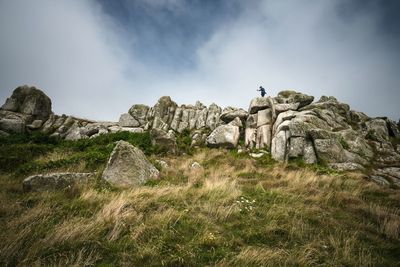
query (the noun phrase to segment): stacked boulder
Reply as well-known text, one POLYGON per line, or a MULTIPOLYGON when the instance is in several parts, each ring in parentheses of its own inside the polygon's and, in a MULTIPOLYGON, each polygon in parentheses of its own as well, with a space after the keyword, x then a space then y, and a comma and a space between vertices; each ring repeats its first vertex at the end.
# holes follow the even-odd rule
POLYGON ((335 168, 343 170, 351 170, 362 169, 372 166, 381 168, 378 172, 374 172, 376 180, 380 173, 379 179, 386 179, 390 178, 393 183, 400 183, 400 174, 397 181, 393 170, 397 170, 400 165, 400 147, 391 142, 391 138, 399 138, 399 132, 396 123, 387 118, 370 118, 363 113, 351 110, 348 105, 338 102, 336 98, 323 96, 319 101, 313 103, 314 97, 292 91, 283 91, 273 98, 256 98, 252 100, 249 109, 249 115, 246 122, 245 139, 246 148, 265 148, 271 152, 271 156, 278 161, 286 161, 292 158, 301 158, 307 163, 323 162, 335 168), (390 171, 384 170, 391 167, 390 171))
POLYGON ((40 128, 45 120, 46 121, 52 113, 51 108, 51 99, 41 91, 34 87, 25 86, 16 88, 10 98, 7 99, 5 103, 0 109, 0 129, 3 133, 24 133, 29 130, 34 130, 40 128))

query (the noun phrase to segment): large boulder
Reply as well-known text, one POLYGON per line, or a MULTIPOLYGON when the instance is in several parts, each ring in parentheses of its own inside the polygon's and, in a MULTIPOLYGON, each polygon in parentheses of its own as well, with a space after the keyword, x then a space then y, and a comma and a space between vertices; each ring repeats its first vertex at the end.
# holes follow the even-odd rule
POLYGON ((217 147, 234 148, 237 146, 240 134, 239 127, 235 125, 231 125, 230 124, 226 125, 223 125, 219 126, 208 136, 206 140, 206 144, 210 147, 217 147))
POLYGON ((235 119, 237 117, 238 117, 243 121, 245 121, 248 115, 248 113, 244 110, 240 108, 228 107, 226 107, 222 112, 220 116, 220 118, 223 122, 228 123, 235 119))
POLYGON ((152 115, 154 118, 157 117, 167 124, 171 124, 175 111, 178 106, 169 96, 162 96, 155 105, 152 111, 152 115))
POLYGON ((273 104, 273 100, 269 97, 257 97, 253 99, 252 99, 250 104, 248 113, 250 114, 254 114, 261 110, 268 108, 271 108, 273 104))
POLYGON ((381 142, 389 139, 389 134, 387 125, 385 120, 378 118, 374 119, 371 119, 365 123, 367 128, 367 138, 372 140, 381 142))
MULTIPOLYGON (((280 104, 287 104, 298 103, 298 106, 295 108, 301 108, 310 104, 314 101, 314 97, 312 96, 289 90, 285 90, 287 91, 282 91, 278 93, 278 96, 274 99, 280 104)), ((288 110, 293 108, 295 107, 293 107, 286 109, 288 110)))
MULTIPOLYGON (((213 102, 208 108, 208 113, 206 123, 206 127, 212 130, 213 130, 220 124, 221 108, 215 104, 213 102)), ((196 119, 197 121, 197 118, 196 119)))
POLYGON ((87 183, 92 176, 93 178, 93 173, 51 173, 45 174, 34 175, 27 178, 23 180, 23 187, 24 191, 51 191, 64 189, 75 185, 87 183))
POLYGON ((124 127, 136 127, 140 126, 140 122, 137 120, 132 116, 129 113, 125 113, 120 116, 119 122, 119 126, 124 127))
POLYGON ((14 90, 10 98, 7 99, 5 103, 0 109, 5 110, 24 114, 31 115, 39 119, 46 119, 52 114, 51 105, 51 101, 49 97, 40 90, 34 87, 30 87, 26 85, 18 87, 14 90))
POLYGON ((0 129, 6 131, 4 132, 13 133, 24 133, 25 131, 25 125, 24 121, 17 119, 11 119, 4 118, 0 119, 0 129))
POLYGON ((33 116, 20 113, 9 111, 4 110, 0 110, 0 130, 2 130, 9 133, 24 133, 26 129, 26 125, 32 122, 32 117, 33 116))
POLYGON ((102 178, 113 185, 121 187, 132 187, 141 185, 150 179, 155 179, 159 177, 159 172, 147 159, 143 152, 126 141, 118 141, 110 157, 105 170, 102 175, 102 178))
POLYGON ((139 122, 141 126, 145 125, 147 122, 147 117, 150 109, 148 106, 140 104, 136 104, 131 107, 128 112, 135 120, 139 122))

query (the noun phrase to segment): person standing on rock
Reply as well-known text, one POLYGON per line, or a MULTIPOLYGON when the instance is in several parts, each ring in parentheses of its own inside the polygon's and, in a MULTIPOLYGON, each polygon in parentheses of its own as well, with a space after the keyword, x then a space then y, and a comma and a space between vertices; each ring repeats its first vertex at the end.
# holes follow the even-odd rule
POLYGON ((263 97, 266 95, 266 91, 265 90, 261 85, 257 91, 260 91, 262 97, 263 97))

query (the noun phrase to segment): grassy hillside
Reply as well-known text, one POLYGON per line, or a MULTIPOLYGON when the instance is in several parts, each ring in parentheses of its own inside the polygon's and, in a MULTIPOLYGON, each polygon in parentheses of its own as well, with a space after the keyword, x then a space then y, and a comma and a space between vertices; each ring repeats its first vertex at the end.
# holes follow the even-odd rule
POLYGON ((400 190, 380 187, 366 180, 359 173, 339 173, 322 166, 306 166, 299 162, 291 162, 285 165, 274 162, 267 156, 257 159, 231 151, 205 148, 190 150, 184 136, 179 138, 179 146, 186 152, 176 156, 165 155, 163 151, 151 145, 148 134, 118 133, 80 141, 59 141, 42 135, 28 136, 13 136, 0 140, 0 266, 70 265, 81 266, 202 266, 206 265, 229 266, 400 266, 400 190), (166 161, 170 167, 161 170, 161 179, 149 182, 143 187, 127 190, 113 188, 100 180, 101 173, 116 140, 126 140, 143 149, 154 163, 157 158, 166 161), (59 192, 23 193, 21 181, 30 174, 55 171, 97 171, 97 180, 85 187, 71 188, 59 192), (190 165, 196 160, 203 168, 191 169, 190 165))

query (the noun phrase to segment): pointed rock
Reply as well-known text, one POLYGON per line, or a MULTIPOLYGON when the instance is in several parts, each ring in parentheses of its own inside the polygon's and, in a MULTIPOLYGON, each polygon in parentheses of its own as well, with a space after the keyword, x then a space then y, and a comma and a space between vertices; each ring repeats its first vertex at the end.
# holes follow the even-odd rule
POLYGON ((143 152, 129 143, 124 141, 118 141, 117 144, 112 153, 101 178, 116 186, 127 187, 132 187, 141 185, 150 179, 155 179, 159 177, 159 172, 147 159, 143 152))

